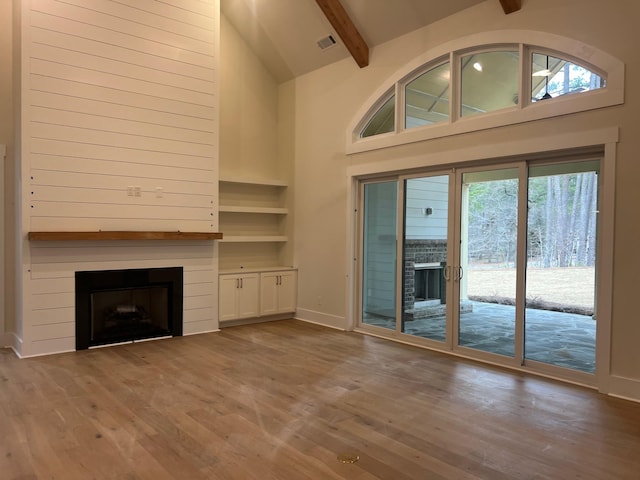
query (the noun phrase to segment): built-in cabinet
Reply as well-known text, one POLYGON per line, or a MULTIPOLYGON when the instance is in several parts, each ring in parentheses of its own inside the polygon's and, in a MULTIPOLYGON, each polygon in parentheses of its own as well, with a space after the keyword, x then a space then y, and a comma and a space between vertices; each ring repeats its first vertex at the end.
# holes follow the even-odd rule
POLYGON ((247 274, 232 274, 219 276, 219 322, 238 319, 255 317, 259 315, 259 274, 255 273, 247 274))
POLYGON ((283 270, 270 270, 245 273, 235 272, 222 272, 219 276, 219 321, 223 324, 228 321, 264 317, 281 314, 295 313, 296 305, 297 283, 297 270, 283 267, 283 270))
POLYGON ((295 271, 291 270, 287 271, 263 272, 260 276, 260 311, 261 315, 267 315, 291 312, 295 311, 296 303, 296 280, 297 276, 295 271))
POLYGON ((287 250, 288 234, 287 216, 289 212, 287 198, 287 183, 279 180, 236 178, 221 178, 219 185, 219 223, 223 238, 219 244, 219 320, 222 326, 227 322, 253 318, 260 319, 296 312, 297 272, 290 264, 290 255, 287 250))

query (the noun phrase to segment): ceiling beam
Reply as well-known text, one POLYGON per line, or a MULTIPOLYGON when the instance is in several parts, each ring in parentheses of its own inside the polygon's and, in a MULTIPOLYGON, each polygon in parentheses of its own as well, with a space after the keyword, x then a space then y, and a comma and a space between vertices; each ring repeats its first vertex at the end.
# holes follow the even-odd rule
POLYGON ((522 8, 522 0, 500 0, 503 9, 505 14, 509 14, 518 11, 522 8))
POLYGON ((316 0, 316 2, 323 12, 333 27, 360 68, 366 67, 369 63, 369 48, 349 16, 341 4, 339 0, 316 0))

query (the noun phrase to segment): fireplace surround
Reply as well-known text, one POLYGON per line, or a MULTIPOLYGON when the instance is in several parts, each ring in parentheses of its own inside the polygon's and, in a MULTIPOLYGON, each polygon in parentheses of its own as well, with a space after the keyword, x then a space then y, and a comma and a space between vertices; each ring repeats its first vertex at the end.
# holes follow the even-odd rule
POLYGON ((81 271, 75 273, 76 321, 76 349, 81 350, 96 346, 169 336, 181 336, 183 329, 183 267, 163 268, 90 271, 81 271))

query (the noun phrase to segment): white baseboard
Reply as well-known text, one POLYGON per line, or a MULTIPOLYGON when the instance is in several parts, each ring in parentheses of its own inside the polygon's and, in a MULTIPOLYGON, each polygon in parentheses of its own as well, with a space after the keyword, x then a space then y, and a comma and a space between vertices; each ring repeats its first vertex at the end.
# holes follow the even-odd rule
POLYGON ((220 332, 221 331, 220 328, 216 328, 216 329, 200 331, 193 332, 189 332, 187 333, 183 332, 183 336, 190 336, 203 334, 220 332))
POLYGON ((277 314, 266 316, 245 318, 241 319, 234 320, 220 321, 220 329, 228 327, 240 326, 263 323, 274 321, 290 319, 293 318, 293 314, 288 313, 284 314, 277 314))
POLYGON ((612 396, 636 402, 640 402, 640 380, 611 375, 609 381, 609 389, 608 394, 612 396))
POLYGON ((4 333, 0 335, 0 347, 5 348, 11 348, 18 357, 22 359, 22 341, 13 333, 4 333))
POLYGON ((343 317, 328 314, 311 310, 303 309, 298 308, 294 318, 299 320, 324 326, 337 329, 344 331, 347 330, 347 320, 343 317))

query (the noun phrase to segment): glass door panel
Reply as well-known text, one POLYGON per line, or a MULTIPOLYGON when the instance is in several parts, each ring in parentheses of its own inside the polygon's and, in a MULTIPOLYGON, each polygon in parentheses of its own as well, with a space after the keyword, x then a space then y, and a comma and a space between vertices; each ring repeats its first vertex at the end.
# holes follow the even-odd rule
POLYGON ((454 172, 436 172, 361 182, 361 286, 360 295, 361 325, 376 329, 381 336, 410 335, 441 350, 463 349, 466 355, 509 365, 522 365, 543 371, 571 369, 582 378, 595 372, 596 318, 596 239, 599 160, 561 163, 513 162, 479 168, 462 168, 454 172))
POLYGON ((549 364, 591 373, 595 372, 595 347, 596 335, 595 298, 597 207, 599 161, 538 166, 529 168, 528 209, 525 330, 525 358, 549 364))
POLYGON ((454 279, 459 281, 459 304, 458 345, 491 353, 513 357, 515 349, 516 313, 516 288, 518 209, 518 168, 462 173, 460 207, 460 266, 453 271, 454 279))
POLYGON ((446 304, 447 300, 445 275, 448 248, 449 190, 450 175, 446 174, 406 179, 404 183, 404 225, 402 283, 402 321, 401 332, 442 342, 446 340, 447 322, 446 304))
POLYGON ((362 286, 361 299, 362 323, 395 330, 396 326, 396 275, 397 202, 397 180, 364 184, 363 199, 363 246, 362 286))

